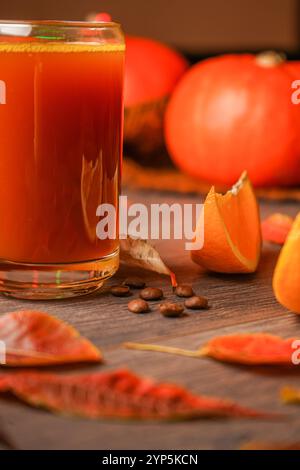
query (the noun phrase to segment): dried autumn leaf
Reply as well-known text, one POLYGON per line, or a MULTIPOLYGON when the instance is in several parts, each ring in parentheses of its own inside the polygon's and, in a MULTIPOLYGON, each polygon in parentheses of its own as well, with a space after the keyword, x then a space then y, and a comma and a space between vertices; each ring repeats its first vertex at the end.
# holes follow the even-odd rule
MULTIPOLYGON (((207 181, 200 181, 192 178, 173 168, 158 168, 142 166, 129 158, 125 158, 123 162, 122 175, 122 185, 131 189, 158 191, 163 192, 203 194, 207 194, 211 186, 207 181)), ((263 199, 279 201, 292 200, 300 201, 300 187, 272 187, 270 188, 256 188, 255 192, 258 197, 263 199)), ((216 185, 216 192, 226 192, 229 188, 225 186, 216 185)))
POLYGON ((15 367, 20 366, 41 366, 79 362, 101 362, 101 353, 92 343, 85 338, 79 335, 78 331, 61 320, 43 312, 37 311, 25 310, 21 311, 12 312, 0 317, 0 340, 4 342, 6 350, 6 365, 15 367))
POLYGON ((294 349, 292 346, 295 338, 284 339, 275 335, 260 333, 252 334, 238 334, 225 336, 221 336, 211 339, 208 343, 202 350, 202 354, 209 356, 220 361, 225 362, 253 365, 292 365, 292 356, 294 349))
POLYGON ((170 276, 172 285, 174 287, 176 287, 177 283, 175 275, 165 264, 160 256, 158 252, 148 241, 140 239, 135 239, 129 236, 125 239, 120 239, 120 261, 128 266, 141 268, 156 272, 156 273, 163 274, 170 276))
POLYGON ((210 340, 204 347, 194 351, 178 348, 152 344, 134 343, 125 343, 124 346, 129 349, 154 351, 199 358, 200 357, 207 356, 222 362, 234 363, 252 365, 277 365, 292 366, 292 355, 294 351, 293 344, 296 338, 285 339, 274 335, 259 333, 253 334, 238 334, 223 336, 218 336, 210 340))
POLYGON ((287 387, 282 388, 280 392, 280 394, 282 401, 288 404, 300 404, 300 390, 295 388, 286 386, 287 387))
POLYGON ((240 449, 243 450, 300 450, 300 442, 265 442, 254 441, 243 444, 240 449))
POLYGON ((270 216, 263 221, 261 225, 262 227, 262 232, 263 240, 272 242, 278 244, 283 245, 290 231, 293 224, 293 218, 287 215, 279 213, 275 213, 270 216))
POLYGON ((165 383, 157 383, 149 379, 141 378, 127 370, 113 371, 80 375, 65 375, 34 372, 23 372, 0 375, 0 392, 10 392, 25 402, 33 406, 46 408, 54 412, 70 415, 75 415, 92 419, 103 418, 109 418, 143 420, 186 420, 205 417, 233 417, 256 418, 273 418, 274 414, 266 413, 242 407, 231 401, 222 399, 196 395, 183 388, 176 385, 165 383))

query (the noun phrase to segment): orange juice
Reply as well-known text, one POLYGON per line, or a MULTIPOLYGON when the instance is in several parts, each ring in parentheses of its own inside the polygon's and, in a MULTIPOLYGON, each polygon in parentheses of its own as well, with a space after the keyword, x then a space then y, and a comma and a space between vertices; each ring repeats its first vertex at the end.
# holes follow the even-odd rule
POLYGON ((0 170, 0 258, 16 262, 37 263, 61 263, 96 259, 117 249, 117 240, 99 240, 96 235, 96 208, 101 203, 117 204, 121 147, 123 60, 123 52, 119 46, 77 46, 26 44, 0 44, 0 79, 6 86, 6 103, 0 106, 0 137, 1 147, 0 170))
MULTIPOLYGON (((122 140, 124 43, 120 41, 89 40, 85 25, 63 23, 60 28, 59 21, 49 25, 57 36, 58 30, 68 35, 84 31, 84 40, 64 41, 30 38, 0 37, 0 143, 1 147, 0 166, 0 252, 2 275, 0 286, 12 280, 12 270, 18 286, 22 286, 22 276, 15 276, 21 269, 43 271, 59 269, 62 273, 65 265, 67 273, 80 270, 82 265, 94 267, 92 272, 87 268, 88 278, 95 276, 95 284, 111 274, 109 268, 95 270, 95 263, 118 253, 118 239, 98 240, 95 227, 99 221, 96 212, 99 205, 105 203, 111 204, 118 210, 122 140)), ((90 25, 90 32, 94 35, 103 28, 110 39, 118 26, 112 23, 108 25, 90 25)), ((44 22, 31 26, 45 31, 44 22)), ((40 275, 36 285, 44 282, 40 275)))

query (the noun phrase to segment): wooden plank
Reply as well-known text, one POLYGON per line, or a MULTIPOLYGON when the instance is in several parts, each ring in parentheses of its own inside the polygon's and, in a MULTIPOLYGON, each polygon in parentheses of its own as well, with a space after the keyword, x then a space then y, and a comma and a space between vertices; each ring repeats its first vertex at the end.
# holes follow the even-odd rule
MULTIPOLYGON (((10 436, 17 447, 24 449, 54 449, 58 448, 87 449, 147 449, 188 448, 207 449, 238 448, 247 440, 297 440, 300 432, 300 409, 293 406, 286 407, 280 404, 278 393, 281 386, 285 384, 300 386, 300 368, 293 372, 268 368, 248 368, 221 364, 209 359, 196 359, 149 352, 130 351, 121 347, 124 341, 146 341, 195 349, 214 335, 239 331, 265 331, 286 336, 300 336, 299 317, 287 311, 277 303, 272 292, 271 279, 279 248, 272 245, 265 245, 263 257, 258 273, 254 275, 230 276, 202 273, 200 268, 190 262, 188 253, 184 252, 181 242, 163 242, 158 244, 168 263, 178 274, 179 280, 193 284, 197 292, 209 297, 211 304, 210 310, 190 314, 184 318, 172 319, 163 318, 154 307, 151 313, 144 315, 135 315, 127 311, 127 300, 114 298, 106 292, 87 298, 48 302, 18 301, 4 297, 0 299, 0 313, 22 308, 44 310, 71 323, 104 350, 106 361, 105 366, 65 367, 67 371, 97 370, 121 367, 128 367, 137 372, 160 380, 180 383, 189 387, 196 392, 232 398, 246 405, 258 408, 283 412, 287 414, 289 421, 267 422, 243 420, 203 421, 188 423, 147 424, 101 421, 97 422, 54 416, 43 410, 32 409, 11 398, 0 398, 0 416, 5 433, 10 436)), ((279 211, 294 214, 299 210, 299 204, 287 203, 262 203, 263 214, 279 211)), ((173 297, 168 278, 142 272, 148 285, 163 286, 167 298, 173 297)), ((131 200, 153 201, 153 195, 141 195, 131 194, 131 200)), ((121 281, 129 273, 123 267, 111 284, 121 281)))

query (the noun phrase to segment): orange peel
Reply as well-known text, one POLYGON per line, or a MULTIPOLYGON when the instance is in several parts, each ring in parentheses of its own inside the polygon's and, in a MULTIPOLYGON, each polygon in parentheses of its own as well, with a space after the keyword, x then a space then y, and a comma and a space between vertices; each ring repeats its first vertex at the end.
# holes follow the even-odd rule
MULTIPOLYGON (((251 183, 245 171, 238 182, 227 193, 223 195, 216 192, 213 186, 206 198, 204 205, 204 244, 202 249, 192 251, 191 256, 194 261, 206 269, 211 271, 225 273, 250 273, 256 270, 260 259, 262 239, 261 236, 261 228, 259 210, 255 194, 251 183)), ((196 230, 202 230, 199 225, 196 230)))

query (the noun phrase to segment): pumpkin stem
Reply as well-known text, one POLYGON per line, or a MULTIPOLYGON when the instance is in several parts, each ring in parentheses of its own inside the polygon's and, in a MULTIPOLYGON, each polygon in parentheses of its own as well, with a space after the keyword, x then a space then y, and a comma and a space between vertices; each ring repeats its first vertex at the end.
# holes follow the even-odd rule
POLYGON ((279 65, 285 62, 286 60, 286 56, 284 53, 280 53, 273 51, 266 51, 261 53, 256 56, 256 61, 259 66, 266 68, 271 68, 279 65))

